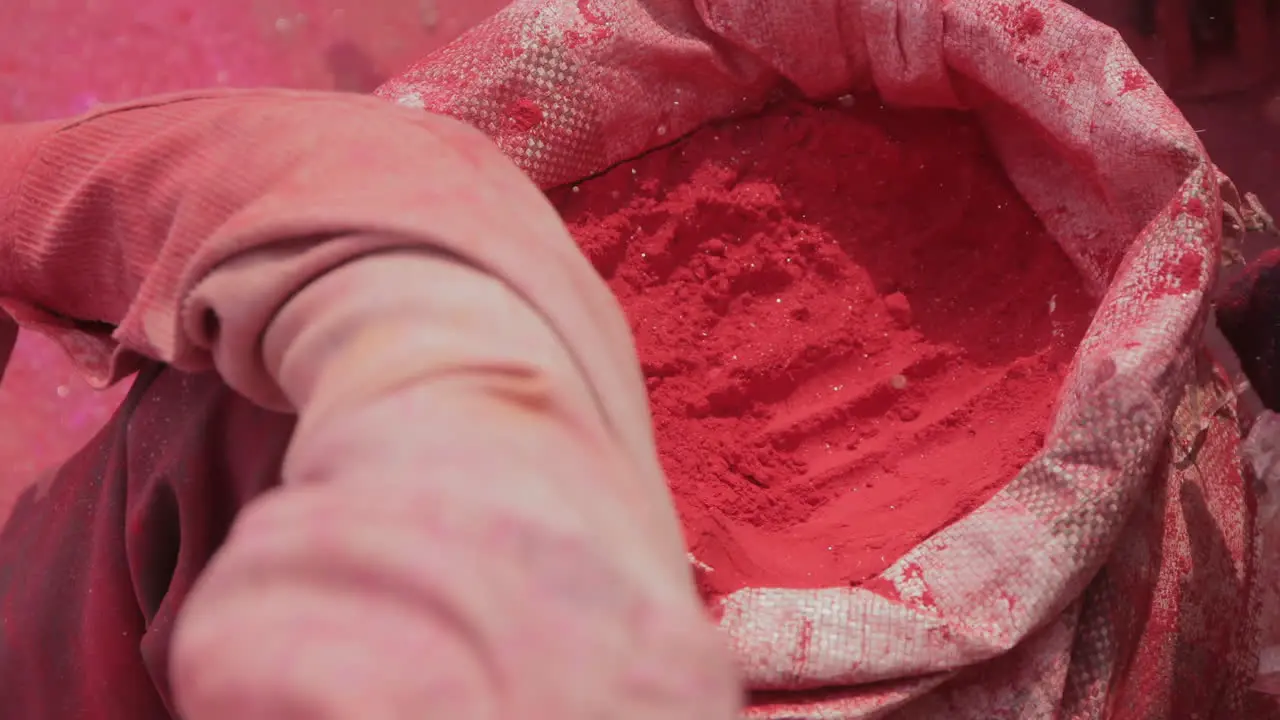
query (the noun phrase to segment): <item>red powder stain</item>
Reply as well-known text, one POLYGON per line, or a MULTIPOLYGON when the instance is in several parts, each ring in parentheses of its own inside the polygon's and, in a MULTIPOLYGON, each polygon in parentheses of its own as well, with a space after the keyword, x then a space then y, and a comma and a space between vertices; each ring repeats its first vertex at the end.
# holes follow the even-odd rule
POLYGON ((1007 483, 1037 450, 1063 373, 1093 308, 1070 261, 1050 239, 994 161, 979 127, 961 113, 883 110, 870 100, 850 110, 785 103, 757 117, 719 124, 552 196, 574 236, 618 297, 630 321, 649 389, 659 449, 693 554, 715 570, 698 576, 704 592, 714 596, 746 586, 820 587, 860 583, 877 575, 921 541, 968 513, 1007 483))
POLYGON ((1200 196, 1210 196, 1219 190, 1218 179, 1213 173, 1203 173, 1199 181, 1200 196))
POLYGON ((543 114, 540 108, 534 101, 527 99, 519 99, 509 105, 506 110, 505 116, 514 131, 521 133, 528 132, 543 121, 543 114))
POLYGON ((859 585, 863 590, 874 593, 895 602, 901 601, 901 596, 896 586, 892 583, 882 577, 870 577, 859 585))
POLYGON ((997 11, 1003 27, 1009 35, 1019 42, 1024 42, 1040 35, 1045 28, 1046 23, 1043 13, 1037 8, 1026 2, 1019 4, 1016 8, 1000 7, 997 11))
POLYGON ((1204 219, 1207 215, 1207 210, 1205 204, 1200 198, 1193 197, 1180 205, 1180 212, 1185 213, 1199 219, 1204 219))
POLYGON ((1041 77, 1046 80, 1056 81, 1064 85, 1073 85, 1076 81, 1076 77, 1073 71, 1063 69, 1074 62, 1068 53, 1062 53, 1046 61, 1040 71, 1041 77))
POLYGON ((580 13, 587 22, 596 25, 602 25, 606 24, 605 18, 595 11, 593 7, 593 0, 578 0, 577 5, 580 13))
POLYGON ((1123 83, 1121 95, 1138 90, 1144 89, 1149 86, 1149 78, 1142 72, 1136 69, 1129 69, 1124 72, 1122 77, 1123 83))
POLYGON ((932 593, 925 582, 923 570, 918 564, 910 563, 904 568, 903 575, 906 580, 919 583, 924 587, 918 599, 919 604, 925 608, 932 609, 936 608, 936 602, 932 593))
POLYGON ((1055 59, 1051 59, 1041 67, 1040 72, 1041 77, 1046 80, 1052 80, 1061 72, 1061 65, 1059 61, 1055 59))
POLYGON ((1203 258, 1192 252, 1185 252, 1171 266, 1167 284, 1152 294, 1155 298, 1190 292, 1198 288, 1204 267, 1203 258))
POLYGON ((564 32, 563 41, 567 48, 577 48, 592 43, 598 43, 608 39, 612 36, 613 31, 605 26, 595 27, 591 32, 585 34, 571 30, 564 32))
POLYGON ((606 18, 596 11, 593 0, 578 0, 578 8, 581 15, 588 25, 593 26, 591 30, 585 33, 571 30, 564 33, 564 43, 571 48, 575 48, 591 42, 601 42, 611 37, 613 33, 606 18))
POLYGON ((808 660, 810 652, 814 631, 813 621, 808 618, 802 618, 801 623, 801 630, 797 649, 793 660, 800 664, 808 660))
POLYGON ((524 52, 523 44, 520 39, 515 33, 509 32, 500 32, 495 45, 500 48, 500 53, 504 59, 513 60, 523 56, 524 52))
MULTIPOLYGON (((901 573, 904 580, 923 587, 919 595, 911 597, 911 603, 923 609, 931 610, 936 608, 936 600, 924 580, 923 570, 917 563, 908 563, 901 573)), ((904 598, 898 588, 891 582, 883 577, 872 577, 859 584, 861 588, 896 602, 902 602, 904 598)))

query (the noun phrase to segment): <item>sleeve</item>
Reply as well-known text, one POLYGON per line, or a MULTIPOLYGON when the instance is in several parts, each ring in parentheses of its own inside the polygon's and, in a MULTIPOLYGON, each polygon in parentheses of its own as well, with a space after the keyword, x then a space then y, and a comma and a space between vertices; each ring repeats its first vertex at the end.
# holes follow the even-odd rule
MULTIPOLYGON (((455 121, 356 95, 258 90, 184 93, 113 106, 71 120, 0 127, 0 305, 18 324, 54 336, 92 384, 103 386, 133 371, 140 356, 154 358, 188 371, 216 366, 230 385, 262 406, 292 409, 264 369, 259 346, 263 329, 284 302, 312 279, 356 257, 393 249, 420 248, 450 255, 500 278, 547 317, 591 380, 609 424, 644 410, 643 387, 630 359, 632 347, 618 309, 561 226, 548 202, 483 135, 455 121)), ((640 446, 648 442, 647 428, 627 431, 640 446)))

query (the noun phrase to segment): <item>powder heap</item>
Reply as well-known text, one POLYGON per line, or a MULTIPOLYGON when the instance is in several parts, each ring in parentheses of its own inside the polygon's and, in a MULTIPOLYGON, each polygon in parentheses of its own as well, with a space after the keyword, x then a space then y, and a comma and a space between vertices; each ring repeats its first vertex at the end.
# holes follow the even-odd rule
POLYGON ((623 305, 634 334, 650 394, 658 445, 705 594, 713 597, 746 586, 812 588, 860 583, 884 570, 912 547, 990 498, 1040 449, 1062 375, 1091 317, 1092 304, 1075 269, 1008 181, 973 120, 954 112, 885 110, 876 101, 846 99, 828 108, 785 102, 755 117, 715 125, 551 196, 571 231, 623 305))

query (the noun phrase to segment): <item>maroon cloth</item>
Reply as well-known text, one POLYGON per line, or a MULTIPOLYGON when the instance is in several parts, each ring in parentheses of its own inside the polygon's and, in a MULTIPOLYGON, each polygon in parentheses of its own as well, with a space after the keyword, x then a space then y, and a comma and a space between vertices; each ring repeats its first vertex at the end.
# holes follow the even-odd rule
POLYGON ((0 630, 0 708, 7 708, 3 717, 95 720, 168 718, 173 708, 168 669, 170 641, 178 611, 196 579, 226 537, 241 506, 279 482, 281 461, 295 421, 293 416, 261 409, 229 389, 214 372, 186 374, 155 362, 143 367, 115 418, 80 453, 20 497, 11 518, 0 533, 0 630))
POLYGON ((1218 325, 1239 358, 1242 369, 1265 406, 1272 411, 1280 411, 1280 250, 1273 249, 1261 255, 1249 265, 1241 276, 1227 286, 1217 300, 1215 311, 1218 325))

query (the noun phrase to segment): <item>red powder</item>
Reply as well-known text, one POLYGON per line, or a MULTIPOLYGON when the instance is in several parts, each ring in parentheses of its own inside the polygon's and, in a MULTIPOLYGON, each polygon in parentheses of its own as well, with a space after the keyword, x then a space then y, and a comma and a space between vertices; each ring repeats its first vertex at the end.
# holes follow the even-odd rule
POLYGON ((1045 27, 1045 19, 1043 13, 1037 8, 1025 2, 1014 8, 1003 6, 997 8, 997 12, 1006 32, 1017 41, 1024 42, 1040 35, 1045 27))
POLYGON ((1197 288, 1204 268, 1203 259, 1197 254, 1190 251, 1180 256, 1171 266, 1171 274, 1165 287, 1161 288, 1157 287, 1153 295, 1153 299, 1170 295, 1186 293, 1197 288))
POLYGON ((602 25, 606 24, 605 18, 599 14, 593 6, 592 0, 578 0, 577 5, 580 13, 585 20, 591 24, 602 25))
POLYGON ((1121 95, 1146 88, 1149 84, 1148 79, 1143 73, 1135 69, 1129 69, 1124 72, 1123 77, 1124 84, 1121 91, 1121 95))
POLYGON ((1176 213, 1184 212, 1191 215, 1196 218, 1201 219, 1207 217, 1207 210, 1203 201, 1196 197, 1192 197, 1179 207, 1175 204, 1174 209, 1176 213))
POLYGON ((619 298, 630 320, 648 383, 660 452, 694 556, 706 567, 699 580, 713 596, 746 586, 820 587, 861 582, 995 493, 1039 448, 1060 380, 1093 309, 1076 272, 992 160, 979 128, 962 114, 888 111, 871 102, 850 108, 782 104, 755 118, 712 126, 579 185, 551 193, 572 232, 619 298))
POLYGON ((510 104, 505 114, 510 124, 516 132, 528 132, 538 125, 543 119, 543 113, 536 103, 527 99, 520 99, 510 104))

